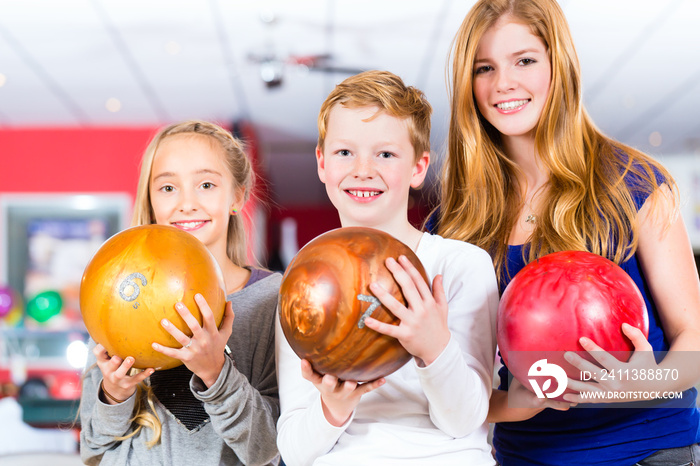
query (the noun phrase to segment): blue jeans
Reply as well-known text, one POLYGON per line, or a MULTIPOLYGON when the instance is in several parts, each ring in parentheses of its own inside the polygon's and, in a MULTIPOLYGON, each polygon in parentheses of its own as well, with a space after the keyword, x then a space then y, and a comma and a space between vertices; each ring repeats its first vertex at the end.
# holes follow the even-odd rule
POLYGON ((700 447, 697 443, 690 446, 678 448, 673 448, 660 450, 646 458, 634 464, 634 466, 696 466, 700 465, 700 447))

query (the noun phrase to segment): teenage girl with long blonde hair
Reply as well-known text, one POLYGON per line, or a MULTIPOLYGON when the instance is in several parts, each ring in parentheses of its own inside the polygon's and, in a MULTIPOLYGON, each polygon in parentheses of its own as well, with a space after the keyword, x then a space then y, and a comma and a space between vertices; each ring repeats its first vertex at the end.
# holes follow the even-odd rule
MULTIPOLYGON (((681 401, 652 400, 634 409, 612 404, 598 409, 580 407, 591 400, 580 394, 566 395, 566 402, 538 399, 515 380, 508 385, 508 369, 502 367, 500 387, 492 393, 489 420, 496 423, 493 441, 499 463, 506 465, 558 465, 685 464, 700 456, 697 443, 700 438, 700 423, 694 386, 700 378, 700 365, 689 360, 700 347, 700 287, 692 250, 678 207, 676 185, 667 170, 649 156, 605 136, 595 126, 583 107, 579 63, 565 16, 555 0, 479 0, 470 10, 456 35, 452 51, 451 114, 447 159, 444 167, 441 205, 430 221, 438 234, 478 245, 490 253, 503 291, 514 275, 528 263, 548 253, 565 250, 587 250, 619 263, 633 278, 646 299, 650 328, 648 340, 639 330, 623 325, 621 330, 636 348, 630 363, 623 363, 600 351, 595 342, 582 338, 581 343, 606 369, 678 369, 680 376, 663 384, 663 390, 684 393, 681 401)), ((595 383, 569 380, 569 387, 578 392, 651 390, 646 380, 620 380, 595 383)), ((587 367, 576 354, 570 362, 582 369, 587 367)))

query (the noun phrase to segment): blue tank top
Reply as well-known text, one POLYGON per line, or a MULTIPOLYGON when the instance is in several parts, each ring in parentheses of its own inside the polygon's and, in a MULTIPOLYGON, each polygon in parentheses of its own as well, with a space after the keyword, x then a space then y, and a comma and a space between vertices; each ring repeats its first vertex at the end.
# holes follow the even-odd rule
MULTIPOLYGON (((700 413, 696 406, 697 390, 693 388, 683 392, 682 399, 638 403, 634 405, 643 407, 621 407, 617 404, 593 405, 572 408, 567 411, 545 410, 526 421, 496 424, 493 441, 498 462, 503 466, 519 465, 608 465, 612 466, 631 465, 661 449, 687 446, 700 441, 700 413)), ((669 347, 662 328, 658 313, 635 255, 620 265, 631 277, 641 292, 646 303, 649 320, 649 341, 655 352, 667 351, 669 347)), ((511 278, 526 265, 523 255, 523 246, 509 246, 507 264, 511 278)), ((499 370, 500 382, 499 389, 506 390, 509 373, 505 366, 499 370)), ((637 209, 641 208, 648 195, 632 192, 637 209)), ((504 278, 501 282, 501 294, 510 280, 504 278)), ((628 175, 626 182, 634 184, 640 181, 628 175)), ((501 273, 505 276, 505 264, 501 273)))

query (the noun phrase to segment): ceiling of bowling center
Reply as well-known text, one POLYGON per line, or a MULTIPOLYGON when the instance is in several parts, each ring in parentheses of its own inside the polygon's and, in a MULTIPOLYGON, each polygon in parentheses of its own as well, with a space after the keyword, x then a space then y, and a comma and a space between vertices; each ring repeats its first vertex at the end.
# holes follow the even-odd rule
MULTIPOLYGON (((103 126, 159 125, 188 118, 203 118, 225 123, 244 118, 256 124, 272 172, 280 165, 299 191, 305 185, 298 180, 316 173, 294 175, 294 152, 302 153, 311 162, 318 107, 335 84, 349 75, 365 69, 386 69, 401 75, 407 83, 423 89, 434 107, 433 147, 441 152, 448 117, 445 66, 450 42, 473 0, 0 0, 0 128, 47 126, 91 127, 103 126)), ((700 1, 690 0, 560 0, 572 29, 582 65, 585 104, 599 127, 609 135, 654 154, 700 153, 700 1)))

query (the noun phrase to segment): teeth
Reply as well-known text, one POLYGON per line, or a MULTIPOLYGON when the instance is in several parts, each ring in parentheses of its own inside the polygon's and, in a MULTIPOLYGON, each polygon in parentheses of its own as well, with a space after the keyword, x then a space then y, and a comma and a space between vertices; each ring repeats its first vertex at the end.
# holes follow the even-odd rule
POLYGON ((526 99, 522 100, 512 101, 500 103, 496 105, 499 109, 506 110, 511 110, 526 104, 529 101, 526 99))
POLYGON ((197 222, 178 222, 177 224, 184 228, 194 228, 204 223, 205 222, 199 221, 195 221, 197 222))
POLYGON ((357 197, 370 197, 379 195, 382 192, 378 191, 361 191, 349 190, 349 193, 357 197))

